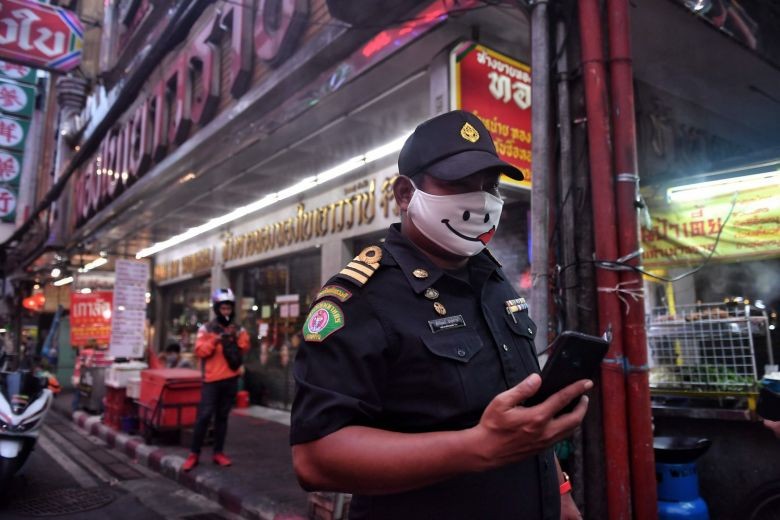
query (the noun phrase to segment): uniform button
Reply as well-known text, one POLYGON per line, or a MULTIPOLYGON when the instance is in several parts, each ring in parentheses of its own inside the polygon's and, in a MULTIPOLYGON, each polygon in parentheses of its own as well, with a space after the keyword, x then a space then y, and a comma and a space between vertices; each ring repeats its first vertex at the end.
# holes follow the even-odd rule
POLYGON ((459 357, 463 357, 467 354, 466 353, 465 349, 461 348, 458 348, 456 352, 459 357))
POLYGON ((530 327, 528 328, 527 329, 528 333, 532 335, 533 335, 533 331, 530 327))
POLYGON ((507 351, 509 350, 509 347, 505 344, 502 345, 504 350, 507 351))

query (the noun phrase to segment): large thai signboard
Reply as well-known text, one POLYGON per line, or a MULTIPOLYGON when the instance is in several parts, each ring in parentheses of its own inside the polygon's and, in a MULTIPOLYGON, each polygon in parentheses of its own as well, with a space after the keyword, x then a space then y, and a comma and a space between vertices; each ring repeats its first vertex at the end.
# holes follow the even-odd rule
POLYGON ((75 13, 62 8, 28 0, 0 0, 0 58, 28 66, 60 72, 66 72, 75 68, 80 64, 83 44, 83 27, 75 13))
POLYGON ((770 258, 780 256, 780 184, 739 191, 736 195, 729 193, 704 199, 679 202, 666 202, 666 192, 654 195, 643 189, 652 221, 650 228, 642 227, 643 265, 649 268, 660 268, 701 264, 712 252, 712 259, 721 261, 770 258))
POLYGON ((525 180, 518 182, 503 176, 502 181, 527 187, 531 186, 531 70, 529 66, 474 42, 463 42, 455 47, 450 54, 450 61, 452 108, 470 111, 479 117, 491 133, 500 157, 523 172, 525 180))
POLYGON ((90 346, 107 346, 110 340, 113 293, 109 291, 98 291, 87 294, 77 292, 71 293, 70 319, 71 331, 71 345, 75 347, 90 346))

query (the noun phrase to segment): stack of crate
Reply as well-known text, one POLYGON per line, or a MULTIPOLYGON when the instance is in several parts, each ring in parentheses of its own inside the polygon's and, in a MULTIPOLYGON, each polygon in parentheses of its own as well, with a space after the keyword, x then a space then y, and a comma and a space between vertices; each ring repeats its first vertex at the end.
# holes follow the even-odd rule
POLYGON ((132 399, 128 398, 124 387, 119 388, 115 387, 107 386, 104 401, 104 406, 103 423, 116 430, 121 430, 122 419, 137 416, 136 406, 132 399))

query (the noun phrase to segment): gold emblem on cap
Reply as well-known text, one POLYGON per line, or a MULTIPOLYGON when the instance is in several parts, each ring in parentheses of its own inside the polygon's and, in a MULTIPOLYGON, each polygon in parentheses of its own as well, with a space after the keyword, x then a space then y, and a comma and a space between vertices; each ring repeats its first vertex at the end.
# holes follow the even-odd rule
POLYGON ((434 302, 433 307, 434 305, 434 310, 440 315, 445 315, 447 311, 446 310, 446 309, 442 304, 438 302, 434 302))
POLYGON ((429 288, 424 292, 425 297, 431 300, 435 300, 439 296, 439 292, 435 289, 433 288, 429 288))
POLYGON ((467 121, 463 126, 460 131, 461 136, 466 140, 470 142, 474 143, 478 141, 480 137, 479 132, 471 125, 467 121))
POLYGON ((414 277, 420 279, 424 279, 428 277, 429 276, 428 272, 424 269, 420 268, 416 269, 412 272, 412 273, 414 277))
POLYGON ((369 246, 362 250, 358 256, 358 260, 359 260, 368 264, 378 264, 382 257, 382 252, 380 247, 376 246, 369 246))

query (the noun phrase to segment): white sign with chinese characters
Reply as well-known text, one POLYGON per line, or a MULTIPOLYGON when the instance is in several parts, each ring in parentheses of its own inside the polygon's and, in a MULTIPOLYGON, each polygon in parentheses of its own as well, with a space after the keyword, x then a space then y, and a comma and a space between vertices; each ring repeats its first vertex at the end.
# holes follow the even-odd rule
POLYGON ((0 217, 4 217, 13 214, 16 208, 16 195, 11 191, 5 188, 0 188, 0 217))
POLYGON ((20 162, 14 154, 0 149, 0 182, 12 182, 18 179, 21 172, 21 166, 20 162))
POLYGON ((113 303, 111 337, 109 347, 109 354, 115 357, 132 358, 138 358, 143 356, 145 339, 144 335, 146 312, 146 296, 149 273, 149 265, 145 262, 120 259, 115 262, 115 279, 113 303))

